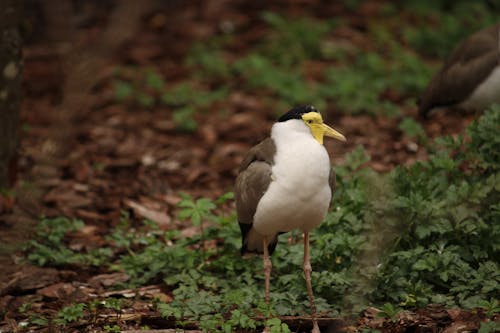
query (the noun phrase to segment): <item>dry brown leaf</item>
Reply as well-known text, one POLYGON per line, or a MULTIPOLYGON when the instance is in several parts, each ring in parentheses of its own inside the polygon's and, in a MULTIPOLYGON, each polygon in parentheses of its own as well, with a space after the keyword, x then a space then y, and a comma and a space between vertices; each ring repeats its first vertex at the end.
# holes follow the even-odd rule
POLYGON ((165 226, 171 223, 171 219, 166 213, 151 209, 143 205, 129 199, 125 199, 124 202, 125 205, 133 209, 135 214, 155 222, 161 226, 165 226))
POLYGON ((8 282, 0 288, 0 295, 23 293, 25 293, 31 290, 40 289, 60 281, 59 273, 58 270, 50 268, 42 268, 31 266, 26 266, 20 271, 15 273, 9 282, 8 282))
POLYGON ((123 273, 112 273, 110 274, 102 274, 92 277, 88 282, 88 283, 96 288, 100 286, 105 287, 110 287, 119 283, 125 282, 129 280, 130 277, 127 274, 123 273))
POLYGON ((37 289, 37 294, 44 296, 44 297, 56 299, 59 298, 65 298, 71 296, 76 290, 76 289, 72 284, 68 283, 64 283, 60 282, 62 283, 57 283, 38 290, 37 289))
POLYGON ((126 298, 130 298, 138 296, 145 296, 151 298, 160 293, 161 293, 161 289, 160 286, 156 285, 149 285, 151 286, 146 286, 136 289, 127 289, 123 290, 113 291, 106 292, 101 294, 102 297, 118 296, 122 296, 126 298))

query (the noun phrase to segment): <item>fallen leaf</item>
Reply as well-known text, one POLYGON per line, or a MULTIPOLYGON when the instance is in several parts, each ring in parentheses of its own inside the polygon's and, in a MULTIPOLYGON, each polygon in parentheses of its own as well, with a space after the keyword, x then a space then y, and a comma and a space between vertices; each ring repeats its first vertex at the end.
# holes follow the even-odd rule
POLYGON ((111 274, 102 274, 92 277, 88 282, 88 283, 96 288, 100 286, 105 287, 109 287, 115 285, 119 283, 128 281, 130 277, 127 274, 123 273, 113 273, 111 274))
POLYGON ((5 284, 0 290, 0 296, 8 294, 15 295, 25 293, 51 285, 60 281, 59 273, 56 269, 48 268, 42 268, 31 266, 26 266, 20 271, 15 273, 10 281, 5 284))
POLYGON ((122 296, 126 298, 130 298, 138 296, 153 298, 154 295, 161 293, 161 289, 160 286, 156 285, 149 285, 151 286, 147 286, 136 289, 128 289, 113 291, 105 292, 100 295, 104 297, 117 296, 122 296))
POLYGON ((145 206, 138 203, 129 199, 125 199, 124 202, 125 205, 133 209, 135 214, 155 222, 160 226, 164 226, 170 224, 171 218, 166 214, 162 212, 150 209, 145 206))
POLYGON ((41 289, 37 290, 37 294, 49 298, 57 299, 60 298, 65 298, 72 295, 76 290, 76 288, 69 283, 64 283, 60 282, 46 287, 41 289))

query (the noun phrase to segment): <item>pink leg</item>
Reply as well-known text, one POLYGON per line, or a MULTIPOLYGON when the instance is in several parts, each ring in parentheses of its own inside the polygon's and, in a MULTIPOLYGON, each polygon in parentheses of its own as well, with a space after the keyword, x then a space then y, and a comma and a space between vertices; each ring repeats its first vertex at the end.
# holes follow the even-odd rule
POLYGON ((265 284, 265 301, 267 305, 268 306, 269 306, 270 300, 270 275, 272 267, 272 263, 269 256, 268 247, 268 240, 266 235, 263 240, 264 260, 265 284))
POLYGON ((314 302, 314 298, 311 283, 311 274, 312 268, 310 263, 309 248, 309 232, 304 232, 304 256, 303 267, 306 283, 309 299, 311 311, 311 316, 313 323, 313 328, 312 333, 320 333, 319 327, 317 323, 316 316, 316 310, 314 302))

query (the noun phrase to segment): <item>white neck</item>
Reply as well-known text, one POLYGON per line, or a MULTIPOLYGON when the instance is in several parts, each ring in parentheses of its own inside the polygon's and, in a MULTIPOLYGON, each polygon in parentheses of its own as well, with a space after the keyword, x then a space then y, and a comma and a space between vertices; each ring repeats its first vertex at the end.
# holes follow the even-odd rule
POLYGON ((307 135, 313 138, 312 134, 309 128, 302 120, 298 119, 293 119, 283 122, 278 122, 273 125, 271 131, 271 137, 275 139, 278 138, 292 137, 298 135, 307 135))

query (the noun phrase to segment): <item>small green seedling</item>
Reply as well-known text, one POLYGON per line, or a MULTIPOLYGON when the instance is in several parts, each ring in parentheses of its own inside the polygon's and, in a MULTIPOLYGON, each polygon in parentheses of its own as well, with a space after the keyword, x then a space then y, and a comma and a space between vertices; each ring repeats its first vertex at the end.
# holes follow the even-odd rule
POLYGON ((71 322, 74 322, 79 320, 80 319, 84 318, 85 314, 85 312, 86 304, 82 303, 77 303, 65 307, 60 310, 57 314, 56 317, 55 322, 64 326, 65 325, 71 322))
POLYGON ((382 307, 380 312, 376 316, 379 317, 391 319, 392 323, 397 321, 397 316, 401 310, 401 308, 393 306, 391 303, 385 303, 382 307))

